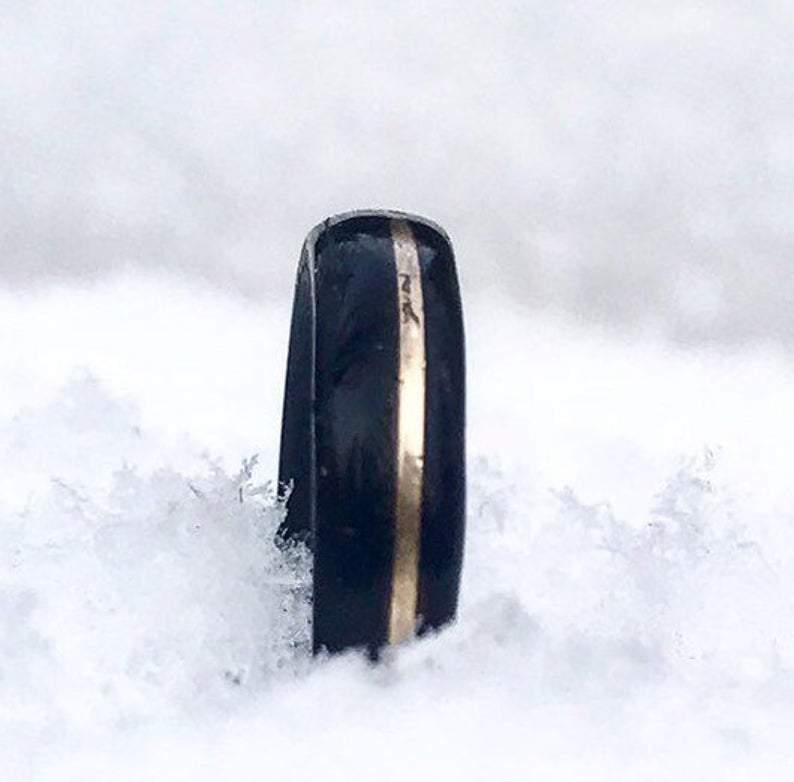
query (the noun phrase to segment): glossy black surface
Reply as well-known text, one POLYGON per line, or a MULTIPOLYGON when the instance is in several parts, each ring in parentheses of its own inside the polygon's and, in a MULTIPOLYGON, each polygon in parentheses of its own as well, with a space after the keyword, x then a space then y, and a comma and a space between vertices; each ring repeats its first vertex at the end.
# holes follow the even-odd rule
POLYGON ((298 271, 293 307, 282 420, 279 467, 280 492, 292 486, 288 504, 289 513, 278 530, 277 541, 281 546, 293 542, 304 542, 311 545, 316 499, 316 478, 313 398, 315 378, 314 353, 314 333, 315 329, 313 275, 308 252, 304 245, 298 271))
MULTIPOLYGON (((352 647, 367 647, 373 655, 386 641, 393 560, 396 475, 396 413, 399 336, 395 264, 390 214, 372 213, 328 221, 310 235, 301 258, 293 316, 282 431, 280 482, 294 481, 287 517, 279 533, 281 541, 305 540, 314 550, 313 615, 314 650, 340 651, 352 647)), ((412 220, 423 280, 427 366, 426 374, 425 467, 422 508, 418 611, 422 617, 421 630, 438 627, 455 617, 463 549, 465 486, 463 328, 453 254, 446 237, 431 227, 412 220)))
POLYGON ((394 446, 398 351, 396 278, 389 221, 377 218, 349 220, 324 232, 316 244, 317 336, 316 376, 317 380, 316 431, 318 475, 316 537, 314 579, 314 647, 335 651, 354 646, 376 647, 385 642, 392 562, 396 467, 394 446))
POLYGON ((443 236, 423 225, 413 225, 419 252, 425 313, 426 380, 425 451, 420 560, 419 604, 418 610, 421 620, 420 631, 439 627, 454 618, 457 607, 463 553, 465 518, 465 387, 464 336, 460 296, 452 248, 443 236))

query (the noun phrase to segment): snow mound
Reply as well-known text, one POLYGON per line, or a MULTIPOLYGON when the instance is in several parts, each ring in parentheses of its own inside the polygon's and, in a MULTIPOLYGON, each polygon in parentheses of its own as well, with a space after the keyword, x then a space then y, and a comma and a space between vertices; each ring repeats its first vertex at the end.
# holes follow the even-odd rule
POLYGON ((308 558, 298 549, 285 557, 271 542, 284 508, 252 458, 231 474, 200 452, 191 456, 204 467, 189 473, 155 463, 168 460, 168 445, 142 429, 135 405, 112 398, 92 375, 81 372, 51 402, 3 424, 5 481, 22 485, 36 464, 51 475, 47 485, 30 483, 27 498, 0 511, 0 621, 0 723, 6 765, 18 779, 215 779, 232 770, 241 780, 282 773, 309 778, 427 778, 444 772, 463 779, 512 778, 543 771, 549 779, 602 778, 626 771, 659 780, 688 769, 680 752, 687 747, 726 778, 785 754, 792 711, 794 630, 792 562, 773 555, 748 531, 730 491, 714 482, 716 458, 710 450, 684 462, 661 487, 646 517, 622 521, 607 504, 585 504, 572 489, 548 490, 494 458, 475 457, 470 464, 469 526, 460 621, 444 632, 394 651, 384 665, 373 667, 357 654, 312 662, 308 655, 308 558))
POLYGON ((254 692, 298 655, 304 657, 308 618, 305 555, 298 549, 285 556, 273 546, 273 535, 285 512, 272 484, 257 479, 257 457, 245 460, 237 474, 229 475, 208 459, 202 472, 187 476, 167 467, 146 468, 159 444, 142 431, 134 406, 110 398, 91 374, 80 373, 65 387, 61 396, 41 409, 25 411, 4 427, 8 451, 4 452, 5 483, 31 486, 25 504, 1 510, 0 616, 4 630, 0 644, 0 722, 6 733, 93 730, 143 723, 150 718, 221 705, 241 691, 254 692), (51 476, 42 487, 41 471, 51 476))

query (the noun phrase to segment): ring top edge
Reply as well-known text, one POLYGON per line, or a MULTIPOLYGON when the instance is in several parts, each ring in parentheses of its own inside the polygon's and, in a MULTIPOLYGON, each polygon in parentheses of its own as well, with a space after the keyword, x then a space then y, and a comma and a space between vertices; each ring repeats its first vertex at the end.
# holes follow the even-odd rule
POLYGON ((440 225, 425 217, 411 213, 396 210, 378 209, 364 209, 344 212, 332 215, 316 225, 308 234, 304 243, 306 247, 312 248, 321 233, 331 227, 339 225, 350 220, 377 217, 394 220, 403 220, 409 223, 424 226, 437 234, 450 246, 452 245, 449 235, 440 225))

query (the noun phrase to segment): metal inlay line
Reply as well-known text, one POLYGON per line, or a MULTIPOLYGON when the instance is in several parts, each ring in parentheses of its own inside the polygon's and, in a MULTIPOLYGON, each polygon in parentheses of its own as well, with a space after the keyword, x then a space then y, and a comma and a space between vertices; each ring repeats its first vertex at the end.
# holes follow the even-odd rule
POLYGON ((397 644, 413 636, 416 629, 425 437, 425 328, 421 273, 416 242, 409 223, 401 219, 392 219, 391 226, 397 277, 397 301, 399 320, 399 356, 397 402, 397 470, 395 524, 395 543, 389 618, 388 640, 390 644, 397 644))

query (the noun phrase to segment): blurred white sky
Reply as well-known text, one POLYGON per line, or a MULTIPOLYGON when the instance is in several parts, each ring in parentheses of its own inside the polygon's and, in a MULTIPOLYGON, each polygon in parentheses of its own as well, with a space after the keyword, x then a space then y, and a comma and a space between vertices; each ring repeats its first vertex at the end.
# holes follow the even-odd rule
POLYGON ((698 341, 777 337, 794 347, 791 205, 794 193, 794 7, 784 2, 502 2, 144 2, 9 2, 0 13, 0 283, 15 290, 64 278, 90 280, 126 267, 184 272, 256 298, 289 301, 299 246, 308 228, 332 212, 379 205, 424 213, 445 225, 456 242, 467 299, 508 291, 521 307, 550 307, 623 329, 663 327, 675 339, 698 341))

